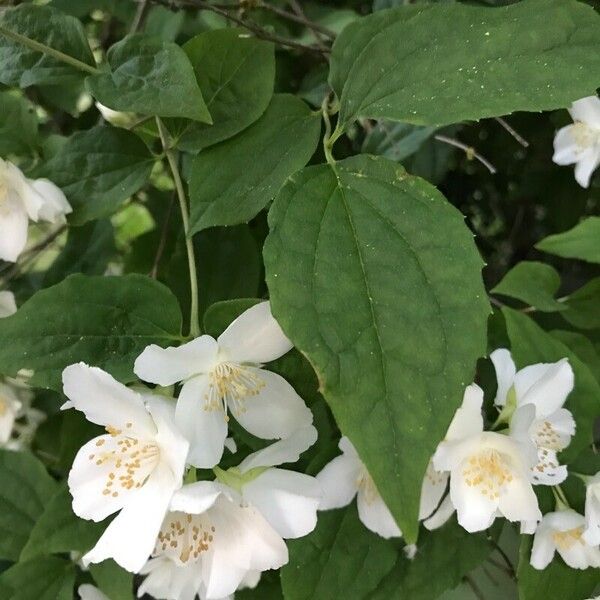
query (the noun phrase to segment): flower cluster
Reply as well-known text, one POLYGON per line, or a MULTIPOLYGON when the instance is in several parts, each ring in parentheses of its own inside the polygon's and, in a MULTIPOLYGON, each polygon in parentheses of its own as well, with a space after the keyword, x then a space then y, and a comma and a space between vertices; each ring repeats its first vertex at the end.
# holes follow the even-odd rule
POLYGON ((296 460, 317 438, 310 409, 282 377, 261 367, 289 351, 292 346, 272 316, 268 301, 248 309, 215 340, 206 334, 178 347, 164 349, 154 345, 146 348, 135 362, 135 372, 143 381, 164 386, 182 383, 176 400, 147 387, 126 387, 101 370, 81 363, 68 366, 63 373, 64 392, 68 399, 62 408, 81 410, 89 421, 104 426, 107 432, 84 445, 78 452, 68 478, 75 514, 98 522, 118 512, 96 544, 83 558, 84 565, 112 558, 125 569, 146 575, 138 593, 166 599, 227 598, 242 586, 256 584, 262 571, 282 567, 289 559, 284 539, 302 537, 314 529, 322 490, 314 477, 278 467, 296 460), (226 447, 233 448, 227 439, 230 415, 253 436, 274 442, 244 458, 236 467, 223 469, 218 466, 226 447), (196 468, 212 469, 214 479, 196 480, 196 468))
MULTIPOLYGON (((588 481, 585 517, 570 509, 559 486, 567 477, 567 468, 559 463, 557 453, 566 448, 575 432, 573 415, 563 406, 574 385, 574 374, 566 358, 552 364, 535 364, 518 371, 507 349, 499 349, 491 354, 498 381, 495 403, 500 412, 492 430, 485 431, 482 410, 484 391, 474 383, 466 388, 462 405, 457 411, 443 440, 429 463, 422 487, 419 518, 427 529, 434 529, 445 523, 455 511, 460 525, 470 532, 485 530, 500 516, 520 524, 521 532, 535 535, 531 559, 532 566, 541 570, 548 565, 556 549, 570 567, 581 569, 600 566, 600 473, 588 481), (557 500, 557 511, 542 516, 533 485, 553 486, 557 500)), ((346 506, 357 496, 358 515, 365 526, 385 539, 402 535, 369 474, 349 440, 343 437, 339 446, 343 453, 328 464, 317 477, 323 488, 322 510, 346 506)))

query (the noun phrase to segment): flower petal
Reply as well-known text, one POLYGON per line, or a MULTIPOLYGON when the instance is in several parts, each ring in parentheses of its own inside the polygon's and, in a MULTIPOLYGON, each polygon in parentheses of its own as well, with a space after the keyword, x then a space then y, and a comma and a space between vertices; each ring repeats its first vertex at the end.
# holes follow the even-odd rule
POLYGON ((445 439, 448 440, 456 440, 465 438, 480 433, 483 429, 483 418, 481 410, 483 401, 483 390, 475 384, 471 384, 465 389, 462 406, 456 412, 449 426, 445 439))
POLYGON ((98 368, 89 366, 81 362, 67 367, 62 374, 64 394, 70 399, 62 408, 74 408, 84 413, 88 420, 99 425, 111 426, 117 429, 123 429, 131 427, 136 431, 146 433, 153 436, 156 432, 156 428, 150 415, 145 408, 141 395, 118 382, 109 374, 98 368))
POLYGON ((378 492, 374 495, 368 495, 363 492, 362 488, 359 488, 357 496, 357 504, 359 517, 363 524, 370 530, 382 537, 386 539, 394 537, 401 537, 402 533, 387 506, 378 492))
POLYGON ((155 441, 159 446, 161 454, 161 459, 170 469, 175 480, 181 480, 184 474, 186 459, 188 455, 190 445, 188 441, 180 432, 175 423, 175 406, 173 402, 155 395, 145 395, 144 397, 148 410, 152 417, 157 429, 155 441))
POLYGON ((0 210, 0 259, 9 262, 16 262, 25 247, 27 242, 28 227, 29 219, 24 207, 18 197, 13 193, 9 191, 7 196, 0 210))
POLYGON ((436 471, 433 464, 431 460, 422 483, 419 516, 419 520, 427 519, 432 514, 438 506, 447 486, 449 473, 436 471))
POLYGON ((211 468, 217 464, 222 456, 228 428, 224 411, 211 407, 206 407, 204 400, 209 388, 209 379, 205 374, 186 381, 181 390, 177 402, 175 416, 175 421, 180 430, 190 443, 188 463, 200 468, 211 468))
POLYGON ((575 167, 575 178, 578 184, 584 188, 588 189, 593 172, 597 169, 600 164, 600 150, 596 148, 590 148, 583 153, 580 158, 575 167))
POLYGON ((294 346, 285 335, 277 322, 272 315, 269 301, 260 303, 247 310, 234 320, 218 338, 219 349, 227 360, 240 363, 247 363, 262 364, 276 359, 288 352, 294 346))
POLYGON ((600 99, 596 96, 589 96, 573 102, 569 112, 574 121, 580 121, 599 130, 600 128, 600 99))
POLYGON ((200 481, 195 483, 186 485, 182 487, 174 493, 170 505, 170 510, 182 512, 189 514, 200 514, 206 511, 213 506, 217 499, 223 492, 223 486, 217 482, 207 481, 200 481))
POLYGON ((450 485, 450 494, 451 500, 457 511, 457 516, 459 524, 470 533, 484 530, 491 526, 495 518, 498 505, 498 501, 493 499, 490 495, 483 495, 478 488, 469 486, 464 478, 458 473, 453 472, 451 476, 450 485))
MULTIPOLYGON (((120 452, 119 440, 110 435, 102 435, 93 439, 80 448, 74 460, 68 479, 69 490, 73 498, 72 508, 74 513, 81 518, 98 522, 122 508, 132 495, 138 493, 138 489, 133 488, 129 489, 119 486, 117 495, 104 491, 110 489, 106 486, 111 480, 110 474, 115 475, 113 461, 101 461, 100 457, 105 453, 120 452)), ((118 481, 114 485, 118 487, 118 481)))
POLYGON ((121 511, 109 525, 94 547, 82 558, 84 565, 101 562, 111 557, 123 568, 134 573, 139 572, 146 562, 153 549, 172 496, 175 489, 182 483, 175 479, 167 465, 159 464, 145 484, 130 497, 121 511))
POLYGON ((554 153, 552 159, 555 164, 563 166, 577 163, 580 159, 582 151, 582 147, 578 143, 575 136, 575 125, 569 125, 560 129, 555 136, 554 141, 554 153))
POLYGON ((552 530, 543 524, 541 524, 537 529, 534 537, 530 560, 530 564, 536 569, 541 570, 545 569, 550 563, 554 556, 556 548, 552 539, 552 530))
POLYGON ((211 336, 203 335, 181 346, 164 348, 153 344, 146 347, 136 360, 134 366, 134 372, 142 380, 164 386, 168 386, 185 380, 196 375, 205 373, 211 369, 216 360, 218 347, 216 341, 211 336))
POLYGON ((497 380, 497 391, 494 403, 498 406, 504 406, 506 402, 508 392, 513 384, 516 371, 516 367, 510 353, 507 349, 502 348, 494 351, 490 354, 490 358, 494 366, 497 380))
POLYGON ((518 406, 530 403, 536 407, 536 417, 543 417, 551 414, 563 406, 574 385, 574 374, 567 358, 554 363, 542 363, 528 366, 518 372, 515 377, 515 388, 518 406))
POLYGON ((585 522, 586 528, 583 537, 589 545, 596 546, 600 545, 600 473, 598 473, 587 483, 585 509, 585 522))
POLYGON ((61 189, 52 182, 47 179, 40 179, 36 180, 28 180, 24 189, 23 200, 27 207, 33 206, 37 206, 37 214, 35 219, 30 215, 32 219, 37 221, 39 219, 52 223, 62 223, 66 222, 65 215, 72 212, 72 208, 61 189), (38 198, 27 199, 32 196, 37 196, 38 198))
POLYGON ((363 467, 358 458, 347 454, 343 454, 335 458, 326 465, 316 477, 316 478, 322 489, 322 497, 320 505, 320 510, 325 510, 343 507, 349 505, 356 494, 358 489, 358 481, 363 467))
POLYGON ((15 313, 17 309, 16 303, 14 295, 11 291, 0 291, 0 318, 8 317, 15 313))
POLYGON ((423 524, 427 530, 432 531, 441 527, 449 520, 454 513, 455 509, 449 494, 444 499, 435 513, 427 519, 423 521, 423 524))
POLYGON ((238 466, 239 470, 243 473, 257 467, 271 467, 280 465, 286 463, 298 461, 301 454, 316 442, 317 438, 317 431, 312 425, 295 431, 289 438, 282 439, 262 449, 247 456, 238 466))
POLYGON ((500 494, 498 508, 505 518, 511 521, 541 521, 542 515, 539 509, 537 497, 528 479, 516 476, 510 482, 506 484, 506 490, 500 494))
POLYGON ((242 409, 229 405, 230 410, 236 419, 247 431, 256 436, 264 439, 289 438, 296 430, 312 425, 313 417, 311 411, 289 383, 279 375, 259 368, 245 367, 258 379, 264 383, 264 387, 255 395, 244 398, 242 409))
POLYGON ((321 497, 321 489, 316 479, 304 474, 282 469, 270 468, 244 486, 243 491, 243 497, 259 510, 273 528, 285 539, 301 537, 308 534, 315 528, 317 521, 317 510, 321 497))
POLYGON ((94 586, 90 584, 81 584, 77 590, 80 600, 109 600, 109 598, 98 589, 94 586))

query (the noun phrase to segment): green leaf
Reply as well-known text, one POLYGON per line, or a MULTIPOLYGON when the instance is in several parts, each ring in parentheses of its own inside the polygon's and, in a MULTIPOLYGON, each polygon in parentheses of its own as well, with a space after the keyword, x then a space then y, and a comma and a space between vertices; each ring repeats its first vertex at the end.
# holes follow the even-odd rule
POLYGON ((570 348, 590 369, 595 376, 600 384, 600 355, 594 345, 586 336, 576 332, 560 330, 554 330, 549 333, 554 337, 570 348))
POLYGON ((82 224, 90 220, 110 215, 118 209, 121 204, 144 185, 150 176, 154 160, 147 147, 134 133, 121 129, 100 126, 73 134, 60 151, 44 164, 37 174, 48 178, 62 188, 74 210, 70 220, 73 224, 82 224))
POLYGON ((561 453, 561 461, 567 463, 585 447, 592 443, 592 424, 600 412, 600 386, 587 365, 566 345, 545 331, 528 316, 512 309, 506 307, 501 310, 504 316, 511 345, 511 352, 519 369, 531 364, 555 362, 563 358, 568 358, 575 375, 575 387, 568 397, 564 407, 573 413, 576 424, 576 433, 567 449, 561 453))
POLYGON ((39 557, 29 561, 16 564, 11 567, 0 575, 0 587, 7 590, 9 595, 3 595, 3 600, 72 600, 76 573, 75 566, 71 561, 62 558, 50 556, 46 557, 39 557))
MULTIPOLYGON (((596 277, 570 295, 565 302, 567 309, 562 315, 570 324, 581 329, 600 329, 600 277, 596 277)), ((598 245, 600 245, 600 238, 598 238, 598 245)))
MULTIPOLYGON (((90 66, 95 67, 95 61, 89 46, 82 24, 76 19, 47 6, 38 6, 30 4, 23 4, 15 8, 8 9, 0 14, 0 26, 66 54, 90 66)), ((32 50, 0 34, 0 82, 10 86, 19 86, 24 88, 34 85, 47 84, 69 84, 85 77, 85 72, 40 52, 32 50)))
POLYGON ((0 450, 0 523, 0 558, 12 560, 17 560, 24 546, 37 519, 41 515, 48 500, 55 492, 56 484, 46 471, 43 465, 32 455, 26 452, 17 452, 0 450))
POLYGON ((535 247, 539 250, 566 258, 578 259, 593 263, 600 263, 600 217, 588 217, 573 228, 565 232, 549 236, 537 243, 535 247))
POLYGON ((44 275, 44 287, 58 283, 70 274, 77 273, 83 273, 89 275, 99 275, 105 272, 109 261, 116 252, 113 228, 110 220, 99 220, 77 228, 70 228, 65 246, 61 252, 44 275))
POLYGON ((109 49, 107 57, 112 72, 95 74, 87 78, 86 84, 90 92, 98 101, 114 110, 132 112, 163 117, 182 117, 211 124, 211 117, 196 81, 193 68, 184 51, 176 44, 141 34, 136 34, 124 38, 109 49))
POLYGON ((30 154, 38 142, 38 120, 35 110, 35 106, 23 96, 6 91, 0 93, 0 155, 5 156, 11 154, 23 155, 30 154))
POLYGON ((371 532, 359 521, 355 504, 345 509, 321 512, 315 530, 309 535, 297 540, 287 541, 291 560, 281 571, 282 587, 286 600, 330 600, 334 598, 345 598, 356 600, 367 598, 369 593, 374 591, 383 577, 393 566, 398 552, 394 544, 371 532))
POLYGON ((407 123, 399 123, 383 120, 378 123, 366 136, 362 146, 362 152, 383 156, 392 160, 400 162, 417 152, 425 141, 433 135, 437 128, 412 125, 407 123))
POLYGON ((565 107, 575 100, 595 93, 600 67, 600 17, 592 8, 574 0, 524 0, 513 5, 492 9, 456 3, 409 6, 378 12, 347 26, 334 43, 331 58, 330 82, 340 101, 340 126, 345 127, 358 117, 383 118, 425 125, 440 125, 506 114, 519 110, 536 111, 565 107))
POLYGON ((600 569, 575 570, 567 566, 557 553, 547 569, 537 570, 529 564, 533 536, 522 536, 519 563, 517 575, 519 594, 519 600, 584 600, 590 597, 600 581, 600 569))
POLYGON ((248 37, 244 30, 229 28, 205 32, 197 36, 185 44, 183 48, 193 65, 197 80, 213 120, 213 125, 191 124, 178 142, 178 146, 185 150, 197 152, 204 148, 234 136, 257 120, 267 108, 272 97, 275 73, 274 45, 254 38, 248 37))
POLYGON ((190 182, 191 215, 190 224, 192 233, 218 225, 232 225, 249 221, 272 200, 288 178, 307 163, 316 148, 321 127, 319 115, 311 112, 304 102, 291 95, 275 95, 266 111, 258 121, 237 136, 201 153, 192 164, 190 182))
POLYGON ((401 556, 394 567, 380 584, 375 592, 369 596, 369 600, 430 600, 436 598, 442 593, 459 585, 464 575, 483 562, 490 553, 492 549, 485 533, 469 534, 453 520, 434 532, 424 531, 420 537, 415 558, 410 561, 401 556), (435 576, 432 576, 432 567, 435 567, 435 576))
POLYGON ((477 358, 485 352, 486 321, 489 309, 481 279, 482 262, 461 214, 429 183, 407 174, 400 166, 385 159, 362 155, 327 166, 310 167, 295 175, 279 194, 269 214, 270 233, 263 250, 273 313, 296 347, 307 356, 317 373, 322 391, 343 433, 352 440, 409 542, 416 540, 418 507, 422 479, 431 454, 444 434, 455 410, 461 403, 465 386, 472 380, 477 358))
POLYGON ((22 368, 34 370, 31 385, 61 390, 61 373, 66 366, 81 361, 102 368, 126 383, 135 379, 132 370, 134 360, 148 344, 170 345, 180 339, 181 313, 175 297, 165 286, 147 277, 136 275, 112 277, 73 275, 56 285, 38 292, 21 307, 15 315, 0 320, 0 372, 13 375, 22 368))
POLYGON ((517 299, 541 311, 550 312, 567 310, 565 303, 556 300, 555 296, 560 286, 560 276, 554 268, 544 263, 532 261, 522 261, 512 268, 490 292, 517 299))
POLYGON ((133 575, 120 567, 112 560, 106 560, 101 563, 90 565, 90 571, 97 585, 102 592, 108 596, 110 600, 120 600, 133 598, 133 575))
POLYGON ((96 523, 78 518, 73 512, 71 506, 71 494, 64 484, 50 499, 46 500, 44 510, 34 525, 28 540, 21 553, 20 558, 21 562, 29 560, 39 555, 65 553, 73 551, 84 553, 93 547, 106 527, 106 523, 96 523))

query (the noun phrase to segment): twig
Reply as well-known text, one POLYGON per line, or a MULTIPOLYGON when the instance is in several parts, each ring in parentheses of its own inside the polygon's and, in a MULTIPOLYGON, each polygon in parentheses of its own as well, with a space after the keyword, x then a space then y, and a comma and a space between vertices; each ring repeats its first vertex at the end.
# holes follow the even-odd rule
POLYGON ((497 170, 490 162, 477 152, 474 148, 463 143, 458 140, 440 134, 436 134, 433 138, 439 141, 463 150, 469 160, 476 159, 488 169, 491 174, 495 174, 497 170))
POLYGON ((490 556, 487 559, 488 562, 514 579, 515 576, 513 571, 509 569, 503 564, 490 556))
POLYGON ((150 278, 157 279, 159 264, 165 249, 167 236, 172 210, 177 195, 175 191, 172 196, 168 207, 163 225, 159 242, 150 275, 150 278))
POLYGON ((497 541, 490 537, 489 539, 491 543, 502 558, 512 574, 512 578, 516 580, 516 575, 515 570, 510 560, 507 555, 504 551, 500 546, 497 541))
POLYGON ((61 225, 59 228, 52 232, 45 238, 21 254, 20 261, 4 269, 6 272, 3 276, 3 284, 14 278, 23 268, 33 261, 36 257, 56 240, 66 229, 66 225, 61 225))
POLYGON ((260 39, 273 42, 279 45, 303 51, 313 52, 322 55, 329 53, 329 49, 320 47, 315 45, 308 45, 297 42, 268 31, 252 21, 243 19, 220 7, 201 0, 149 0, 173 10, 185 6, 192 7, 213 12, 247 29, 256 35, 260 39))
MULTIPOLYGON (((318 45, 323 48, 327 49, 326 42, 320 27, 317 27, 317 24, 312 22, 307 19, 300 3, 295 0, 288 0, 289 3, 295 14, 300 20, 312 33, 318 45)), ((335 39, 335 35, 333 32, 329 32, 327 36, 330 40, 335 39)))
POLYGON ((509 125, 507 121, 499 117, 495 117, 494 120, 498 122, 520 145, 526 148, 529 147, 529 143, 513 128, 509 125))

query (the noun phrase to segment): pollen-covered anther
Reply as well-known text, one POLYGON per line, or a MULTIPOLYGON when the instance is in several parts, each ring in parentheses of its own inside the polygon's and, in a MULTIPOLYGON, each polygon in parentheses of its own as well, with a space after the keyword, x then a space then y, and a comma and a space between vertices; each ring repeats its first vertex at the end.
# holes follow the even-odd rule
POLYGON ((246 398, 258 395, 265 386, 265 382, 250 369, 239 364, 223 362, 217 365, 209 374, 209 388, 205 395, 204 410, 216 410, 227 411, 227 405, 234 414, 240 414, 246 411, 244 404, 246 398))
POLYGON ((468 486, 479 488, 480 493, 491 498, 499 498, 506 484, 511 482, 513 478, 510 470, 507 466, 504 458, 500 452, 490 449, 473 456, 468 459, 468 465, 462 472, 465 481, 468 486))
POLYGON ((215 527, 210 525, 202 515, 192 515, 181 513, 171 513, 170 517, 164 522, 156 543, 153 556, 166 555, 183 564, 197 560, 203 552, 207 551, 214 538, 215 527))

